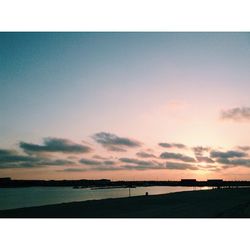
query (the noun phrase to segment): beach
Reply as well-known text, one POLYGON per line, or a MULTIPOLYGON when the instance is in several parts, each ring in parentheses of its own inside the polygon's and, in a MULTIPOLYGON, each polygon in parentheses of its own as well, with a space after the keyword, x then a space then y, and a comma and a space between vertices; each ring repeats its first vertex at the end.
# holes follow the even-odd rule
POLYGON ((0 211, 0 217, 3 218, 250 218, 250 188, 238 188, 236 189, 219 189, 195 191, 188 191, 157 195, 141 196, 122 198, 118 198, 65 203, 60 204, 35 207, 6 210, 0 211))

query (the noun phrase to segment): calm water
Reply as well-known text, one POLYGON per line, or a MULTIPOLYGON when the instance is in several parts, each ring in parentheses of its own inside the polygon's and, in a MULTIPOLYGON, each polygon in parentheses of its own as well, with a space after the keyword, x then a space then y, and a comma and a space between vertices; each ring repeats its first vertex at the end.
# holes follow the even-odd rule
MULTIPOLYGON (((116 198, 121 197, 128 197, 128 189, 124 188, 92 190, 88 188, 82 189, 74 189, 71 187, 31 187, 27 188, 12 188, 0 189, 0 210, 25 207, 37 206, 67 202, 80 201, 92 200, 97 199, 116 198)), ((149 195, 184 191, 193 190, 193 187, 162 187, 156 186, 154 187, 139 187, 131 189, 131 196, 145 195, 147 191, 149 195)))

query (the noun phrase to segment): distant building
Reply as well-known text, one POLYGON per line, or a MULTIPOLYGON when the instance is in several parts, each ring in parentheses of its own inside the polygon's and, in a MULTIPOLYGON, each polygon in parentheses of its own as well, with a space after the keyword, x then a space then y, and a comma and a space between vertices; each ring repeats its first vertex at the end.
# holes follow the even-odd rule
POLYGON ((11 181, 11 178, 9 177, 3 177, 5 178, 0 178, 0 182, 6 182, 11 181))

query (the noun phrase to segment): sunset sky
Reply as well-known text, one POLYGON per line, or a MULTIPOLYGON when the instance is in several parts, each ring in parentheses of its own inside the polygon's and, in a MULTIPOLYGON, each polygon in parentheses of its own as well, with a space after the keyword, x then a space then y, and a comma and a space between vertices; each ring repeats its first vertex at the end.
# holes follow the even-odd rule
POLYGON ((11 177, 15 179, 93 179, 107 178, 114 180, 178 180, 182 178, 195 178, 201 180, 212 178, 220 178, 234 180, 250 180, 250 33, 0 33, 0 177, 11 177))

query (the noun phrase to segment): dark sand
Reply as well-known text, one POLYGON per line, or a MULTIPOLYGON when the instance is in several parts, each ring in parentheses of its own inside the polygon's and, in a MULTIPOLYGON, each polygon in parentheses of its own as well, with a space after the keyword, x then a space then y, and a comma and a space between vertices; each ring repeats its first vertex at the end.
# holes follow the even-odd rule
POLYGON ((0 217, 11 218, 250 218, 250 188, 240 188, 238 189, 226 189, 216 190, 194 191, 190 191, 166 194, 163 195, 141 196, 126 198, 122 198, 99 200, 48 205, 44 206, 0 211, 0 217))

